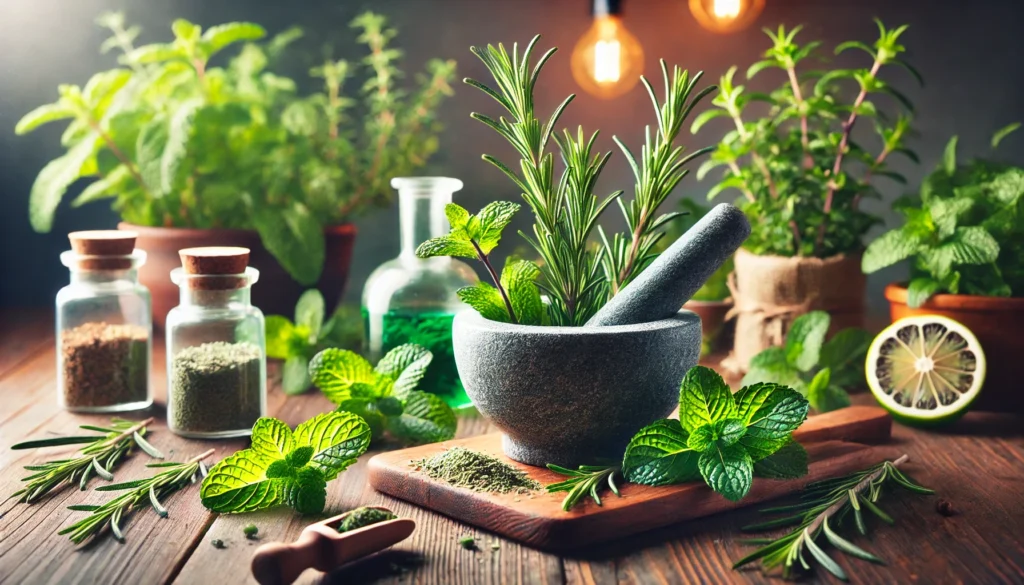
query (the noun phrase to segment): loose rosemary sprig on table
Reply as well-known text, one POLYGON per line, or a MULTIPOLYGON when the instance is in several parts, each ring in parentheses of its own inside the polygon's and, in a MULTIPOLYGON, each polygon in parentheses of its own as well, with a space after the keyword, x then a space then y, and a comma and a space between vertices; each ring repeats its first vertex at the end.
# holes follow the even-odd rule
POLYGON ((614 479, 620 468, 616 466, 608 467, 584 465, 579 466, 578 470, 572 470, 553 464, 548 464, 547 467, 551 470, 562 475, 569 476, 569 479, 545 486, 548 493, 561 492, 568 492, 562 504, 562 509, 568 512, 580 501, 589 495, 599 507, 603 504, 598 492, 605 482, 614 494, 620 496, 619 491, 614 479))
POLYGON ((159 500, 191 483, 195 483, 197 474, 203 477, 207 476, 207 469, 202 461, 213 453, 215 449, 211 449, 183 463, 167 462, 150 464, 146 467, 163 468, 161 472, 149 478, 98 487, 96 491, 129 491, 101 505, 78 505, 68 506, 70 510, 91 512, 88 516, 61 530, 58 534, 63 535, 67 534, 76 545, 99 533, 108 524, 115 539, 124 542, 124 536, 120 525, 124 515, 139 507, 150 506, 162 517, 167 517, 168 513, 159 500))
POLYGON ((34 473, 22 479, 26 483, 25 487, 8 497, 23 503, 32 503, 63 485, 78 485, 83 492, 92 476, 96 475, 108 481, 113 480, 113 469, 129 452, 135 444, 152 457, 162 459, 163 455, 143 438, 147 426, 155 420, 151 417, 143 421, 137 422, 114 418, 108 428, 91 425, 80 425, 81 429, 104 433, 99 435, 66 436, 22 442, 12 446, 11 450, 18 450, 77 444, 87 444, 77 455, 69 459, 52 460, 41 464, 24 466, 25 469, 34 473))
POLYGON ((744 531, 754 532, 795 525, 795 529, 780 538, 748 539, 745 543, 766 545, 734 563, 733 568, 737 568, 759 559, 765 569, 781 566, 783 577, 789 578, 795 569, 812 569, 804 555, 805 548, 817 562, 836 577, 845 581, 847 576, 843 569, 814 542, 823 534, 830 543, 842 552, 867 561, 884 564, 883 560, 842 538, 833 529, 852 511, 857 530, 864 536, 867 531, 862 512, 867 510, 889 525, 895 521, 876 505, 884 486, 895 485, 919 494, 934 494, 933 490, 920 486, 897 468, 910 458, 905 454, 893 461, 885 461, 866 470, 843 477, 821 481, 808 485, 803 492, 802 502, 794 505, 764 509, 762 513, 792 513, 783 517, 744 527, 744 531))

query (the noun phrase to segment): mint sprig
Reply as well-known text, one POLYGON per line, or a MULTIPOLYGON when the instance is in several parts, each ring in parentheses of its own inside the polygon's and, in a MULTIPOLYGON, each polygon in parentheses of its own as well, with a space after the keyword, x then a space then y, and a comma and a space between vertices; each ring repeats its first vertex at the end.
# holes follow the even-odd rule
POLYGON ((867 331, 855 328, 842 329, 829 340, 824 341, 830 325, 830 315, 824 311, 811 311, 794 320, 786 337, 784 346, 768 348, 752 358, 749 369, 742 382, 747 385, 771 381, 791 387, 805 396, 816 411, 825 412, 849 406, 850 400, 845 388, 865 385, 863 363, 872 338, 867 331))
POLYGON ((443 441, 454 437, 457 421, 453 410, 439 396, 415 389, 430 365, 433 356, 429 350, 414 344, 405 344, 392 349, 374 367, 363 357, 349 350, 327 349, 317 354, 310 362, 309 373, 313 384, 319 388, 329 400, 338 406, 337 411, 357 414, 369 425, 374 440, 387 433, 407 443, 425 443, 443 441))
POLYGON ((240 513, 287 505, 304 514, 322 513, 326 499, 326 484, 355 461, 369 447, 371 431, 366 422, 353 413, 328 412, 319 415, 297 426, 294 431, 277 418, 261 417, 252 428, 252 447, 237 452, 216 464, 203 481, 200 492, 202 504, 212 511, 223 513, 240 513))
POLYGON ((799 393, 788 386, 761 383, 746 387, 734 395, 721 377, 708 367, 696 366, 687 373, 681 384, 680 420, 659 420, 639 431, 627 448, 623 463, 623 473, 627 481, 648 485, 669 485, 702 478, 713 489, 732 501, 739 501, 749 492, 755 474, 776 478, 801 476, 807 473, 806 451, 791 439, 791 434, 806 418, 810 403, 799 393))

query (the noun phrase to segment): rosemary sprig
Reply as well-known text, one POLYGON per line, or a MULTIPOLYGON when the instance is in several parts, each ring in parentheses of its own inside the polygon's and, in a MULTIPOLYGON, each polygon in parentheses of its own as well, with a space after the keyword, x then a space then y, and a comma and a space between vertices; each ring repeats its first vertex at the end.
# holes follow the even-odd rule
POLYGON ((75 544, 79 544, 100 532, 108 524, 115 539, 124 542, 124 537, 121 527, 121 522, 125 515, 140 507, 150 506, 162 517, 167 517, 168 513, 161 503, 162 498, 197 480, 197 474, 206 477, 207 469, 202 461, 213 453, 213 448, 183 463, 167 462, 149 464, 147 467, 161 468, 164 470, 149 478, 98 487, 96 491, 129 491, 101 505, 78 505, 68 506, 70 510, 91 512, 88 516, 61 530, 58 534, 63 535, 67 534, 75 544))
POLYGON ((569 512, 576 504, 589 495, 599 507, 602 503, 599 490, 605 482, 616 496, 620 495, 619 491, 614 479, 620 468, 616 466, 609 467, 582 465, 576 471, 553 464, 547 464, 548 468, 555 472, 569 477, 569 479, 546 486, 546 490, 550 493, 559 492, 568 492, 562 504, 562 509, 569 512))
POLYGON ((885 461, 869 469, 846 476, 813 483, 806 487, 800 504, 764 509, 761 513, 785 513, 789 515, 744 527, 744 531, 754 532, 795 525, 795 529, 780 538, 749 539, 745 543, 765 545, 733 564, 734 569, 759 559, 765 569, 781 566, 783 577, 787 578, 801 566, 805 571, 812 569, 804 555, 805 549, 822 566, 837 578, 846 581, 848 577, 844 571, 815 541, 823 534, 828 542, 844 553, 872 562, 884 564, 883 560, 839 536, 834 530, 851 511, 858 531, 865 536, 867 531, 863 511, 867 510, 889 525, 895 521, 877 505, 883 486, 896 485, 919 494, 933 494, 934 491, 919 485, 897 468, 910 458, 905 454, 893 461, 885 461))
POLYGON ((147 426, 155 420, 151 417, 138 423, 137 422, 114 418, 108 428, 91 425, 80 425, 81 429, 104 433, 97 435, 66 436, 24 442, 13 445, 10 449, 17 450, 30 449, 75 444, 88 444, 73 458, 48 461, 42 464, 24 466, 25 470, 35 472, 21 480, 27 484, 6 499, 17 498, 18 502, 30 504, 63 485, 78 485, 83 492, 92 476, 96 475, 108 481, 114 480, 113 469, 129 452, 135 444, 152 457, 162 459, 163 455, 143 438, 147 426))

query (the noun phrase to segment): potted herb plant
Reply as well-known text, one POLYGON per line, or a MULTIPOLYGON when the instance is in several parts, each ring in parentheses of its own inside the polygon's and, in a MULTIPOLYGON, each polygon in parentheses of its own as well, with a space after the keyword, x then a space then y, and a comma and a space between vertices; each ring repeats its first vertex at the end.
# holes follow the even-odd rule
POLYGON ((68 187, 79 178, 95 179, 71 204, 75 206, 109 197, 123 220, 121 226, 139 233, 139 246, 150 254, 140 276, 152 292, 157 323, 177 301, 177 292, 166 276, 178 264, 177 251, 190 246, 227 245, 247 247, 264 283, 254 291, 256 303, 273 314, 291 310, 305 286, 317 285, 332 304, 339 297, 346 279, 356 229, 349 221, 361 212, 390 203, 389 177, 409 174, 421 166, 437 148, 435 111, 442 97, 451 93, 452 61, 430 60, 421 86, 409 94, 397 87, 399 51, 388 44, 396 33, 382 16, 367 12, 351 22, 369 53, 361 62, 328 61, 310 73, 323 81, 323 91, 299 96, 295 81, 272 71, 271 65, 303 32, 295 27, 267 40, 262 26, 238 21, 206 29, 181 19, 174 22, 172 42, 135 46, 140 28, 127 25, 121 12, 101 16, 97 22, 112 33, 100 49, 120 51, 119 67, 94 75, 84 86, 60 85, 60 98, 27 114, 15 128, 20 135, 51 121, 71 120, 61 142, 68 152, 48 164, 38 175, 30 196, 30 219, 37 232, 49 231, 57 207, 68 187), (223 52, 233 45, 242 45, 229 59, 223 52), (365 78, 358 90, 355 78, 365 78))
MULTIPOLYGON (((984 390, 974 404, 978 408, 1015 411, 1024 411, 1024 395, 1017 390, 1024 370, 1020 357, 1024 352, 1024 338, 1019 334, 1024 326, 1024 167, 991 160, 974 160, 959 164, 956 155, 957 138, 953 137, 947 144, 941 165, 923 181, 918 195, 900 198, 893 205, 905 218, 903 225, 882 235, 866 248, 862 266, 866 274, 905 260, 910 260, 911 277, 908 283, 890 284, 885 290, 893 321, 909 316, 925 314, 941 314, 962 323, 976 335, 986 354, 988 366, 984 390)), ((1013 124, 995 133, 992 142, 993 148, 1020 124, 1013 124)))
POLYGON ((723 178, 707 193, 710 200, 726 192, 739 192, 737 204, 750 216, 753 232, 735 258, 734 310, 737 314, 733 361, 739 370, 746 370, 751 358, 767 347, 781 345, 792 322, 798 315, 817 309, 829 311, 834 329, 860 325, 862 319, 865 280, 859 269, 863 235, 878 220, 860 207, 862 200, 879 196, 875 183, 880 177, 905 183, 903 177, 887 167, 894 154, 917 159, 903 144, 910 129, 910 101, 882 76, 895 66, 902 66, 919 78, 915 70, 900 57, 905 48, 898 43, 907 26, 889 30, 877 21, 880 35, 872 46, 856 41, 842 43, 834 49, 837 54, 853 51, 866 54, 865 67, 837 68, 822 73, 808 69, 805 62, 816 56, 820 42, 796 43, 800 27, 766 32, 773 44, 746 72, 747 80, 773 69, 782 79, 780 87, 768 93, 753 92, 735 83, 736 67, 721 78, 721 91, 713 102, 717 107, 698 116, 690 129, 695 133, 711 119, 725 118, 731 128, 697 174, 700 179, 716 168, 724 168, 723 178), (851 131, 862 118, 874 122, 878 138, 875 149, 851 139, 851 131), (896 115, 882 115, 884 99, 901 111, 896 115))
MULTIPOLYGON (((530 234, 521 233, 539 257, 538 263, 513 258, 500 272, 489 259, 520 204, 494 201, 475 215, 453 203, 446 207, 451 233, 425 242, 416 250, 419 257, 450 256, 480 260, 492 280, 458 290, 459 297, 476 310, 459 312, 453 323, 453 350, 463 385, 476 407, 502 430, 505 454, 523 463, 569 465, 619 459, 635 431, 677 407, 680 380, 699 358, 700 324, 695 314, 685 310, 672 317, 624 325, 595 324, 610 301, 629 297, 630 287, 657 258, 656 246, 679 211, 659 214, 658 209, 687 172, 685 165, 710 149, 687 152, 675 142, 690 111, 715 88, 696 89, 701 76, 662 64, 664 88, 661 98, 647 79, 641 78, 654 104, 657 124, 645 133, 638 157, 616 136, 615 140, 634 173, 635 196, 623 202, 621 190, 599 198, 594 190, 611 153, 597 151, 595 134, 555 130, 560 116, 575 96, 569 96, 549 114, 535 111, 533 92, 541 71, 556 49, 549 50, 532 63, 537 36, 522 51, 514 44, 510 53, 503 45, 472 49, 495 79, 494 88, 472 79, 465 80, 503 107, 500 118, 477 113, 471 115, 510 142, 520 160, 509 165, 488 154, 483 157, 513 181, 536 220, 530 234), (627 230, 609 235, 598 227, 599 216, 617 199, 627 230), (565 165, 559 177, 548 142, 554 142, 565 165)), ((701 222, 712 220, 736 229, 731 237, 697 239, 719 248, 710 252, 722 257, 693 267, 686 276, 693 290, 731 254, 749 229, 741 212, 724 204, 701 222)))

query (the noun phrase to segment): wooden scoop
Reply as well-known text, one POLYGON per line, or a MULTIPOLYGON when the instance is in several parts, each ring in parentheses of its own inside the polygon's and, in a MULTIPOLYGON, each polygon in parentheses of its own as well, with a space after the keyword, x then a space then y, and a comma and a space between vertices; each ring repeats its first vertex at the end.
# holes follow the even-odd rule
POLYGON ((296 580, 306 568, 312 568, 325 573, 344 564, 389 547, 407 538, 415 530, 415 523, 412 519, 400 518, 377 523, 344 533, 338 533, 338 526, 352 511, 307 526, 293 544, 275 542, 262 545, 255 551, 251 564, 251 571, 260 585, 287 585, 296 580))

